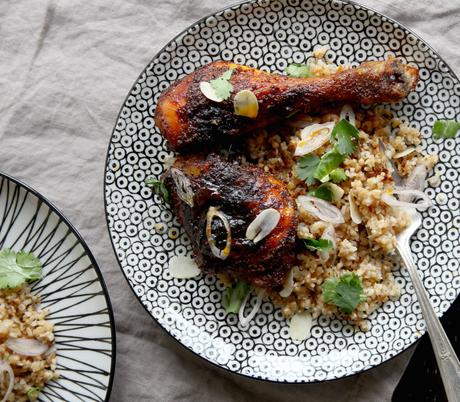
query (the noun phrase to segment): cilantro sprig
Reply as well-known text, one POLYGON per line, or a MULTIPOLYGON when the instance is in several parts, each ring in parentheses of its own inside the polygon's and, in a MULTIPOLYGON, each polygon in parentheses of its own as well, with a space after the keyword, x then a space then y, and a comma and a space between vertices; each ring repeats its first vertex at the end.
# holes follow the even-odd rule
POLYGON ((16 288, 22 286, 24 283, 41 279, 42 275, 42 265, 39 259, 32 254, 24 251, 16 252, 8 248, 0 251, 0 289, 11 288, 16 288))
POLYGON ((343 119, 335 125, 331 133, 331 141, 335 143, 334 147, 323 155, 321 158, 313 154, 308 154, 299 158, 295 171, 296 175, 308 185, 312 185, 317 180, 324 182, 332 179, 336 184, 347 179, 345 172, 338 167, 344 162, 345 158, 357 150, 357 141, 359 137, 359 131, 345 119, 343 119))
POLYGON ((324 283, 322 287, 323 291, 322 295, 325 302, 336 305, 344 314, 351 314, 358 304, 366 300, 366 296, 364 294, 362 283, 360 277, 354 273, 348 273, 343 274, 340 278, 328 278, 324 283))
POLYGON ((435 122, 432 131, 433 137, 434 139, 449 138, 454 138, 460 129, 460 122, 452 120, 439 120, 435 122))
POLYGON ((169 192, 164 183, 160 180, 156 179, 152 177, 148 177, 145 181, 146 186, 150 187, 155 194, 162 196, 165 202, 169 203, 170 201, 170 196, 169 192))
POLYGON ((311 72, 310 68, 311 67, 306 64, 302 64, 294 63, 289 65, 288 65, 285 70, 286 74, 290 77, 299 78, 307 78, 315 76, 311 72))
POLYGON ((304 239, 304 243, 307 248, 315 250, 324 251, 328 251, 332 249, 333 248, 333 244, 331 240, 321 238, 317 239, 311 238, 306 238, 308 239, 304 239))
POLYGON ((336 184, 340 183, 348 179, 348 177, 345 171, 341 168, 337 168, 332 171, 331 171, 329 175, 331 180, 336 184))
POLYGON ((230 287, 226 288, 222 296, 222 305, 229 314, 231 312, 236 314, 239 310, 243 300, 247 294, 250 290, 250 285, 244 281, 239 280, 230 287))
POLYGON ((342 119, 335 125, 331 133, 331 139, 336 142, 336 150, 342 155, 346 156, 350 155, 356 151, 357 147, 357 140, 359 137, 359 132, 347 119, 342 119))
POLYGON ((233 86, 230 82, 230 78, 234 70, 235 69, 231 68, 226 71, 219 77, 210 81, 209 82, 215 93, 220 99, 225 100, 228 98, 233 90, 233 86))

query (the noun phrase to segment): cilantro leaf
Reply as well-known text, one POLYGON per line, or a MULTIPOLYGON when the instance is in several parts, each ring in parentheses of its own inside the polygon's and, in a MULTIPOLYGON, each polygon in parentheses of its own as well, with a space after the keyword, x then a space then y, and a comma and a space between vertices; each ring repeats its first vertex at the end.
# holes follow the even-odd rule
POLYGON ((354 273, 344 273, 340 278, 328 278, 322 286, 324 302, 336 305, 340 310, 346 314, 351 314, 354 309, 356 308, 359 303, 366 300, 366 296, 364 294, 361 279, 354 273))
POLYGON ((247 294, 250 290, 250 285, 242 280, 240 280, 234 284, 226 289, 225 290, 222 296, 222 305, 228 313, 232 312, 233 313, 238 313, 243 300, 247 294))
POLYGON ((356 141, 359 137, 359 132, 347 119, 342 119, 335 125, 332 131, 331 135, 331 139, 337 142, 336 148, 339 153, 343 155, 349 155, 356 151, 357 145, 357 141, 356 141))
POLYGON ((294 63, 289 65, 288 65, 285 70, 286 74, 290 77, 299 78, 305 78, 311 77, 315 76, 311 73, 310 68, 307 64, 300 64, 294 63))
POLYGON ((5 249, 0 252, 0 289, 11 288, 15 288, 20 286, 27 281, 32 281, 40 279, 42 276, 42 265, 39 259, 35 257, 32 253, 28 253, 21 251, 17 253, 9 249, 5 249))
POLYGON ((219 77, 213 80, 209 81, 210 84, 214 91, 217 96, 223 100, 226 100, 230 95, 233 89, 233 85, 229 81, 233 72, 233 67, 225 72, 219 77))
POLYGON ((39 387, 33 386, 29 388, 26 393, 28 397, 32 398, 33 397, 34 397, 43 390, 41 389, 43 388, 39 387))
POLYGON ((301 180, 305 180, 308 185, 314 184, 315 180, 314 174, 320 162, 320 158, 313 154, 308 154, 301 157, 297 163, 295 173, 301 180))
POLYGON ((329 175, 332 181, 337 184, 348 179, 348 177, 345 172, 342 168, 337 168, 332 171, 331 171, 329 175))
POLYGON ((170 201, 170 195, 168 190, 163 182, 152 177, 148 177, 145 181, 146 186, 150 187, 155 194, 160 195, 161 195, 165 202, 169 203, 170 201))
POLYGON ((329 187, 328 183, 324 183, 317 188, 309 192, 309 195, 322 199, 329 202, 332 202, 333 198, 334 198, 333 193, 330 186, 329 187))
POLYGON ((340 166, 340 165, 345 159, 343 155, 334 149, 324 154, 321 158, 319 163, 316 168, 314 174, 314 178, 315 178, 321 181, 327 181, 329 177, 328 177, 331 172, 340 166))
POLYGON ((328 251, 332 249, 333 248, 333 244, 331 240, 325 239, 319 238, 321 239, 308 238, 304 239, 304 243, 307 248, 317 250, 324 251, 328 251))
POLYGON ((460 122, 452 120, 439 120, 435 122, 432 131, 434 139, 449 138, 454 138, 460 129, 460 122))

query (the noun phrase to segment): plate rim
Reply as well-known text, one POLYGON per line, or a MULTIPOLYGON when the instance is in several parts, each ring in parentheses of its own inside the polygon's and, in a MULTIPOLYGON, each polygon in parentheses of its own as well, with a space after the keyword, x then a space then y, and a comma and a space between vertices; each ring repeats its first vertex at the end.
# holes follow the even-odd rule
POLYGON ((115 323, 113 309, 108 291, 102 273, 96 260, 83 237, 74 226, 54 204, 39 192, 32 187, 21 180, 1 170, 0 171, 0 176, 14 183, 20 187, 31 193, 47 206, 52 211, 57 214, 60 219, 66 224, 83 248, 95 271, 102 289, 103 295, 106 302, 109 317, 111 334, 111 360, 109 380, 104 401, 109 402, 113 385, 115 371, 116 355, 116 336, 115 323))
MULTIPOLYGON (((222 371, 245 378, 245 379, 276 384, 295 385, 303 385, 325 383, 333 382, 359 375, 371 370, 391 361, 413 347, 416 348, 420 340, 428 336, 426 328, 422 335, 411 344, 386 360, 375 365, 340 377, 322 380, 304 381, 297 381, 277 380, 253 376, 232 370, 219 364, 196 352, 184 344, 165 328, 150 312, 147 307, 136 293, 121 265, 121 262, 117 254, 117 250, 111 236, 108 215, 108 205, 106 193, 107 188, 106 173, 109 168, 110 147, 116 130, 116 126, 124 106, 132 91, 146 69, 160 54, 164 52, 170 43, 175 41, 190 29, 204 21, 208 18, 232 8, 245 4, 256 4, 261 0, 239 0, 209 13, 188 25, 168 41, 164 46, 159 49, 143 68, 135 80, 121 103, 119 111, 116 117, 114 127, 109 138, 107 148, 103 176, 104 177, 103 194, 106 225, 113 251, 115 255, 119 268, 123 275, 132 293, 150 317, 162 330, 185 350, 222 371)), ((390 22, 399 26, 413 36, 435 54, 457 81, 460 81, 459 77, 442 56, 426 41, 419 34, 393 18, 382 12, 353 0, 326 0, 330 3, 334 3, 350 4, 355 7, 360 8, 386 18, 390 22)), ((450 304, 449 308, 438 317, 441 318, 450 310, 454 301, 460 297, 460 293, 455 300, 450 304)))

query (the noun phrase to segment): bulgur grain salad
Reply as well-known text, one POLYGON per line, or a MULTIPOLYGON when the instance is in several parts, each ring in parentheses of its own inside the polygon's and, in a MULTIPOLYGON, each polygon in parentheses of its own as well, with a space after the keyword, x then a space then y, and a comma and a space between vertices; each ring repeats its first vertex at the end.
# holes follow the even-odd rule
POLYGON ((30 253, 21 252, 16 253, 8 248, 0 252, 0 370, 1 374, 0 393, 1 401, 15 402, 36 401, 46 382, 59 378, 56 369, 56 353, 53 347, 54 341, 53 324, 46 320, 48 310, 40 308, 40 296, 32 293, 28 282, 42 278, 42 269, 40 261, 30 253))

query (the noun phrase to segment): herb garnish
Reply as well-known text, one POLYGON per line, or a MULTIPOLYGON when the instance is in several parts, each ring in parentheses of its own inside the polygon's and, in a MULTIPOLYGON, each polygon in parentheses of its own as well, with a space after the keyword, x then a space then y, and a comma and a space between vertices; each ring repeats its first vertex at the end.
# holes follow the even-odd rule
POLYGON ((233 90, 233 86, 229 81, 234 70, 233 67, 225 72, 219 77, 210 81, 209 82, 214 91, 218 98, 225 100, 228 98, 233 90))
POLYGON ((247 294, 250 290, 250 285, 244 281, 239 280, 230 287, 226 288, 222 296, 222 305, 229 314, 231 312, 236 314, 239 310, 243 300, 247 294))
POLYGON ((351 154, 356 151, 357 145, 357 140, 359 137, 359 132, 347 119, 342 119, 335 125, 331 133, 331 139, 336 142, 336 150, 342 155, 347 156, 351 154))
POLYGON ((16 288, 22 285, 27 281, 34 281, 40 279, 42 276, 42 265, 39 259, 32 254, 22 251, 16 252, 9 249, 5 249, 0 252, 0 289, 11 288, 16 288))
POLYGON ((432 131, 434 139, 449 138, 454 138, 460 129, 460 122, 452 120, 439 120, 435 122, 432 131))
POLYGON ((328 183, 324 183, 317 188, 309 192, 308 194, 313 196, 324 200, 330 202, 333 200, 334 196, 330 186, 329 187, 328 183))
POLYGON ((324 251, 328 251, 332 249, 333 248, 333 244, 331 240, 321 238, 317 239, 311 238, 306 238, 308 239, 304 239, 304 243, 307 248, 317 250, 324 251))
POLYGON ((344 170, 341 168, 337 168, 332 171, 331 171, 329 175, 331 180, 335 183, 337 184, 344 181, 348 179, 348 177, 344 170))
POLYGON ((290 77, 299 78, 307 78, 315 76, 311 73, 310 68, 307 64, 300 64, 294 63, 289 65, 288 65, 285 70, 286 74, 290 77))
POLYGON ((165 202, 169 203, 170 201, 170 196, 169 192, 164 183, 160 180, 156 179, 152 177, 148 177, 145 181, 146 186, 150 187, 155 194, 162 196, 165 202))
POLYGON ((328 278, 322 286, 324 302, 336 305, 340 310, 346 314, 351 314, 354 309, 356 308, 359 303, 366 300, 366 296, 364 294, 361 279, 354 273, 344 273, 340 278, 328 278))

